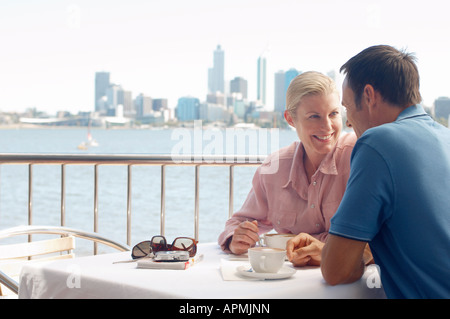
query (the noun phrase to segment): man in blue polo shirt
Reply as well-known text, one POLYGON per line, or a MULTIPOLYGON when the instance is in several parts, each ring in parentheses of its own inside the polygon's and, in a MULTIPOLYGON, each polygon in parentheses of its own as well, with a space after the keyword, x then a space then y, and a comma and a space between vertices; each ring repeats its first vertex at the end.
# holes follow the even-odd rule
POLYGON ((450 298, 450 130, 436 123, 420 106, 419 77, 413 56, 389 46, 381 45, 367 48, 344 64, 341 69, 346 75, 343 85, 342 105, 347 109, 348 125, 352 126, 358 138, 351 157, 351 171, 346 190, 338 210, 331 221, 330 234, 321 254, 321 268, 325 280, 332 285, 351 282, 359 279, 364 271, 363 251, 368 242, 376 263, 380 266, 381 280, 388 298, 450 298))

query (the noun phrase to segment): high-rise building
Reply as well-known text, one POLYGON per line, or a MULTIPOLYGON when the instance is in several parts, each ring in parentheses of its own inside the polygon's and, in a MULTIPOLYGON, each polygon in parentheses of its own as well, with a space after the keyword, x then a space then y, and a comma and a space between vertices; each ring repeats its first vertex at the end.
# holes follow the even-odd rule
POLYGON ((332 70, 328 71, 326 75, 329 77, 335 82, 337 81, 336 71, 335 70, 332 70))
POLYGON ((101 112, 105 112, 108 111, 104 109, 104 105, 105 105, 102 101, 102 97, 106 96, 106 92, 110 85, 110 73, 108 72, 96 72, 95 77, 95 100, 94 107, 95 111, 101 112))
POLYGON ((153 99, 152 103, 152 107, 154 111, 160 111, 168 108, 168 100, 164 98, 156 98, 158 99, 153 99))
POLYGON ((274 94, 274 111, 282 113, 286 107, 286 93, 289 86, 292 80, 298 75, 302 73, 302 72, 292 68, 285 72, 281 70, 275 73, 275 80, 274 87, 275 85, 274 94))
POLYGON ((152 104, 152 98, 141 93, 137 96, 136 97, 134 101, 136 112, 136 117, 138 118, 143 117, 146 115, 153 113, 152 104))
POLYGON ((286 100, 285 81, 285 72, 281 70, 281 71, 276 72, 274 76, 274 111, 282 113, 285 109, 286 100))
POLYGON ((238 118, 243 119, 245 115, 246 109, 246 105, 244 101, 242 100, 237 100, 239 101, 235 101, 234 106, 234 113, 238 118))
POLYGON ((207 97, 206 102, 209 103, 222 105, 226 105, 226 98, 224 94, 219 92, 213 92, 215 93, 211 93, 207 94, 207 97))
POLYGON ((118 92, 118 105, 122 105, 123 107, 123 112, 124 116, 129 117, 135 117, 136 113, 132 97, 132 92, 130 91, 124 90, 122 87, 118 92))
POLYGON ((264 105, 266 105, 266 59, 263 55, 258 58, 257 67, 257 100, 259 100, 264 105))
POLYGON ((116 111, 119 104, 119 93, 122 89, 119 85, 111 84, 106 90, 106 101, 107 109, 105 110, 101 110, 109 116, 114 116, 116 115, 116 111))
POLYGON ((213 122, 218 121, 228 121, 229 119, 229 114, 227 111, 226 107, 224 105, 211 103, 205 102, 207 103, 201 103, 199 107, 199 119, 203 121, 213 122))
POLYGON ((190 97, 183 97, 178 99, 178 102, 176 110, 176 115, 179 121, 191 121, 199 119, 199 112, 200 102, 198 98, 190 97))
POLYGON ((285 94, 291 82, 294 78, 300 74, 302 73, 294 68, 292 68, 287 71, 286 70, 285 77, 285 94))
POLYGON ((450 98, 448 97, 440 97, 434 101, 434 116, 437 120, 438 119, 442 118, 446 120, 449 118, 450 114, 450 98))
POLYGON ((225 93, 224 68, 224 52, 219 44, 214 52, 213 61, 213 67, 208 69, 208 93, 218 92, 225 93))
POLYGON ((110 116, 117 116, 117 112, 120 105, 121 113, 125 116, 130 117, 134 117, 136 114, 132 98, 132 92, 123 89, 122 86, 114 84, 110 84, 106 91, 106 102, 107 108, 104 113, 110 116))
POLYGON ((241 93, 243 99, 247 99, 247 91, 248 87, 247 80, 241 77, 235 77, 234 79, 230 81, 230 93, 241 93))

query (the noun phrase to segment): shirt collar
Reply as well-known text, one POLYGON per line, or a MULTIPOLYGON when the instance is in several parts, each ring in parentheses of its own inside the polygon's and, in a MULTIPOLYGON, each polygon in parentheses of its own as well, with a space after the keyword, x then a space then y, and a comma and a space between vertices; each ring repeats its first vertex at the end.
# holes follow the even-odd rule
MULTIPOLYGON (((305 187, 307 188, 309 185, 303 163, 303 158, 305 151, 303 144, 300 142, 297 146, 293 158, 290 171, 289 176, 287 183, 282 187, 285 188, 290 184, 292 184, 292 186, 299 194, 303 193, 301 189, 305 187)), ((336 162, 335 153, 337 142, 336 145, 332 151, 328 153, 319 166, 318 171, 324 174, 333 175, 337 175, 338 173, 336 162)))
POLYGON ((285 188, 290 184, 295 188, 296 188, 296 181, 298 181, 302 184, 305 184, 307 181, 306 173, 303 166, 303 159, 304 153, 305 151, 302 142, 298 143, 294 153, 293 159, 291 165, 290 172, 286 184, 282 187, 285 188))
POLYGON ((428 115, 420 104, 416 104, 409 107, 408 107, 401 112, 397 118, 396 121, 400 121, 405 119, 414 117, 419 116, 428 115))

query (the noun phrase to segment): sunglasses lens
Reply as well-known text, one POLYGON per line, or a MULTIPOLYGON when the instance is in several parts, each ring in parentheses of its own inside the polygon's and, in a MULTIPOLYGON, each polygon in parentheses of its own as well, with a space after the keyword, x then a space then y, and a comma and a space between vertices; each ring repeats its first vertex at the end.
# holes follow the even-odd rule
POLYGON ((133 247, 132 252, 132 258, 135 259, 145 257, 151 253, 155 253, 159 251, 174 250, 188 251, 190 256, 191 257, 195 256, 197 248, 196 246, 196 242, 194 239, 186 237, 179 237, 175 239, 172 245, 168 245, 164 236, 154 236, 151 241, 145 241, 141 242, 133 247))
POLYGON ((165 237, 161 236, 154 236, 151 241, 152 245, 151 245, 154 252, 165 250, 167 249, 167 243, 165 237))
POLYGON ((195 256, 196 252, 196 244, 194 239, 185 237, 180 237, 175 239, 172 246, 172 250, 179 250, 188 251, 191 257, 195 256))
POLYGON ((148 255, 152 252, 151 243, 150 241, 143 241, 145 242, 141 242, 134 246, 132 250, 132 258, 135 259, 144 257, 148 255))

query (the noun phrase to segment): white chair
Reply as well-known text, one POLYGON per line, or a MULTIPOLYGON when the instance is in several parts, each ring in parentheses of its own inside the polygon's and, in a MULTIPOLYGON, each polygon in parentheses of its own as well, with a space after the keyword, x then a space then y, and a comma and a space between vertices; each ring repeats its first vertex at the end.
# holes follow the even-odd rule
POLYGON ((0 296, 2 296, 2 285, 7 288, 14 294, 18 295, 18 282, 13 278, 19 276, 23 263, 47 261, 70 258, 74 258, 73 250, 75 247, 75 237, 77 237, 89 240, 112 247, 120 251, 130 251, 129 246, 117 242, 102 236, 96 233, 87 232, 71 228, 50 226, 19 226, 0 231, 0 239, 10 237, 21 235, 48 234, 59 235, 58 238, 21 243, 13 244, 0 245, 0 296))

